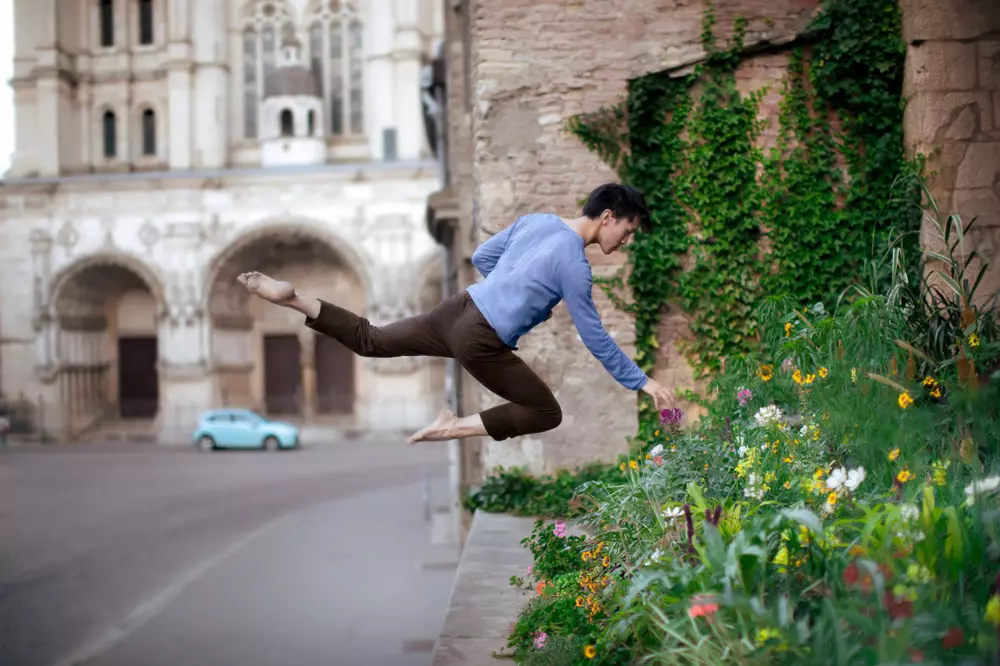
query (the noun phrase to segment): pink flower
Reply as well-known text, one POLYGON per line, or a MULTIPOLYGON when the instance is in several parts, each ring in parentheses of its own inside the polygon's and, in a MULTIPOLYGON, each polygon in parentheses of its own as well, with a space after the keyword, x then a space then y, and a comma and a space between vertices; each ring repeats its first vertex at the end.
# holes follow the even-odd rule
POLYGON ((546 632, 537 632, 534 637, 534 646, 538 649, 542 649, 547 639, 547 635, 546 632))
POLYGON ((792 358, 786 358, 783 362, 781 368, 783 371, 787 372, 791 370, 794 362, 792 358))
POLYGON ((555 537, 564 537, 566 534, 566 526, 565 522, 561 521, 556 521, 553 532, 555 537))
POLYGON ((533 563, 531 566, 530 564, 525 575, 528 576, 529 576, 532 574, 533 570, 533 563))
POLYGON ((749 389, 743 388, 738 392, 737 397, 740 405, 745 406, 748 401, 752 399, 752 393, 749 389))
POLYGON ((669 408, 661 411, 661 422, 665 424, 678 425, 681 421, 683 417, 683 411, 678 408, 669 408))

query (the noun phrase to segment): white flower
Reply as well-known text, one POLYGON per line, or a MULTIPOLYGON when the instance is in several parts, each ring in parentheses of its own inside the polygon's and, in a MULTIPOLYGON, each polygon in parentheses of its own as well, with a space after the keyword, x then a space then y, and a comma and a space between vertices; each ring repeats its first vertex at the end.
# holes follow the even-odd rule
POLYGON ((756 422, 759 427, 764 427, 775 424, 782 418, 782 411, 773 404, 760 408, 754 416, 756 422))
POLYGON ((834 468, 831 472, 826 481, 826 486, 831 490, 836 490, 842 485, 843 485, 846 479, 846 474, 843 468, 834 468))
POLYGON ((761 445, 760 448, 761 451, 766 451, 768 448, 768 444, 764 443, 766 444, 761 445))
POLYGON ((805 437, 808 431, 808 427, 807 425, 803 425, 800 429, 798 433, 799 437, 805 437))
POLYGON ((974 498, 976 494, 981 494, 996 491, 1000 486, 1000 475, 974 482, 965 488, 965 493, 967 497, 967 504, 971 507, 974 503, 974 498))
POLYGON ((919 518, 920 512, 918 508, 914 505, 909 503, 900 505, 900 510, 901 518, 906 522, 911 522, 915 521, 919 518))
POLYGON ((849 471, 844 485, 853 493, 865 478, 866 475, 863 466, 849 471))
POLYGON ((662 553, 660 549, 656 549, 644 563, 644 566, 650 566, 651 564, 660 562, 662 557, 662 553))
POLYGON ((737 449, 738 453, 741 457, 745 455, 749 449, 744 445, 742 446, 741 446, 737 449))
POLYGON ((679 507, 673 507, 663 511, 663 516, 668 519, 672 521, 684 515, 683 509, 679 507))
POLYGON ((650 456, 656 456, 662 453, 664 449, 663 445, 659 444, 649 451, 650 456))

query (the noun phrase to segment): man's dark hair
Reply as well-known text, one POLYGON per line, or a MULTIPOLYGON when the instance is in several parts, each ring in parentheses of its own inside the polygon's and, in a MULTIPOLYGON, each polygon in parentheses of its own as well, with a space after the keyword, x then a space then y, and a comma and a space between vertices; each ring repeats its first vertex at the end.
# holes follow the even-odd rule
POLYGON ((607 209, 611 210, 616 218, 623 218, 630 221, 637 218, 642 231, 649 231, 651 227, 648 207, 642 193, 629 185, 618 183, 606 183, 595 188, 590 194, 583 208, 583 214, 592 219, 600 216, 603 211, 607 209))

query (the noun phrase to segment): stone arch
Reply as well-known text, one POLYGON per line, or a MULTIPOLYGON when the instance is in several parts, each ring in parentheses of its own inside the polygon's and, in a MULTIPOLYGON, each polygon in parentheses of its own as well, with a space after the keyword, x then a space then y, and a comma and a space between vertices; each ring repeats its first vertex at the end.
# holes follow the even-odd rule
POLYGON ((256 270, 292 281, 302 291, 363 315, 370 304, 371 285, 370 274, 360 252, 339 238, 336 234, 313 223, 301 221, 264 222, 242 233, 207 265, 204 309, 209 315, 212 359, 219 399, 224 405, 249 407, 286 418, 332 414, 346 416, 354 415, 354 402, 362 389, 360 360, 335 340, 316 334, 305 326, 302 314, 272 305, 251 296, 235 279, 240 273, 256 270))
POLYGON ((417 263, 417 269, 411 287, 413 291, 411 295, 411 300, 416 306, 418 311, 425 311, 445 297, 442 281, 442 274, 444 258, 443 253, 436 248, 417 263))
POLYGON ((70 438, 109 418, 154 419, 160 411, 159 360, 159 320, 164 308, 164 284, 155 269, 136 257, 122 253, 99 253, 80 258, 58 271, 50 281, 47 324, 51 331, 57 366, 56 377, 63 429, 70 438))

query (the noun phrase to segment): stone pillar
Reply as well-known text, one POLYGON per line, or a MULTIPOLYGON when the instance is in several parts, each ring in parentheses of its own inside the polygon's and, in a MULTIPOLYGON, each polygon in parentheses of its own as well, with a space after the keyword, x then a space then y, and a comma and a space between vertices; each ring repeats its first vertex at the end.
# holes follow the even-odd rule
POLYGON ((395 122, 398 134, 398 158, 402 160, 414 160, 419 158, 426 142, 423 123, 420 81, 421 58, 423 41, 420 31, 417 0, 395 0, 396 20, 394 35, 395 86, 395 122))
POLYGON ((166 147, 168 154, 169 168, 173 170, 189 170, 192 165, 192 134, 191 129, 196 123, 192 116, 192 100, 191 51, 187 29, 190 24, 189 17, 189 0, 167 0, 168 6, 167 32, 168 36, 168 73, 167 77, 168 93, 168 130, 169 140, 166 147))
POLYGON ((366 45, 365 52, 367 56, 365 96, 365 125, 374 159, 381 160, 383 153, 383 133, 386 128, 396 128, 395 123, 395 85, 381 85, 378 95, 371 94, 373 82, 391 82, 394 78, 394 65, 392 57, 394 24, 393 13, 379 10, 374 7, 375 3, 366 3, 367 10, 366 23, 366 45))
POLYGON ((192 5, 192 58, 194 65, 193 96, 193 109, 190 121, 194 128, 194 164, 201 168, 222 168, 228 163, 229 79, 227 58, 228 48, 228 33, 226 19, 226 2, 206 2, 200 0, 192 5))
POLYGON ((315 356, 314 348, 315 340, 315 335, 311 329, 305 329, 299 334, 300 346, 300 361, 302 373, 303 408, 303 417, 308 420, 314 418, 317 413, 317 391, 316 372, 314 360, 315 356))
MULTIPOLYGON (((904 124, 907 147, 928 156, 927 172, 932 174, 928 184, 942 214, 942 225, 950 212, 960 215, 964 223, 979 216, 967 241, 969 250, 975 249, 993 264, 976 294, 984 299, 1000 287, 1000 268, 996 262, 1000 244, 1000 119, 1000 5, 994 0, 902 0, 904 38, 908 45, 904 92, 907 105, 904 124)), ((941 242, 935 240, 931 225, 925 221, 921 240, 925 247, 940 249, 941 242)), ((967 274, 971 280, 980 267, 975 263, 967 274)))

